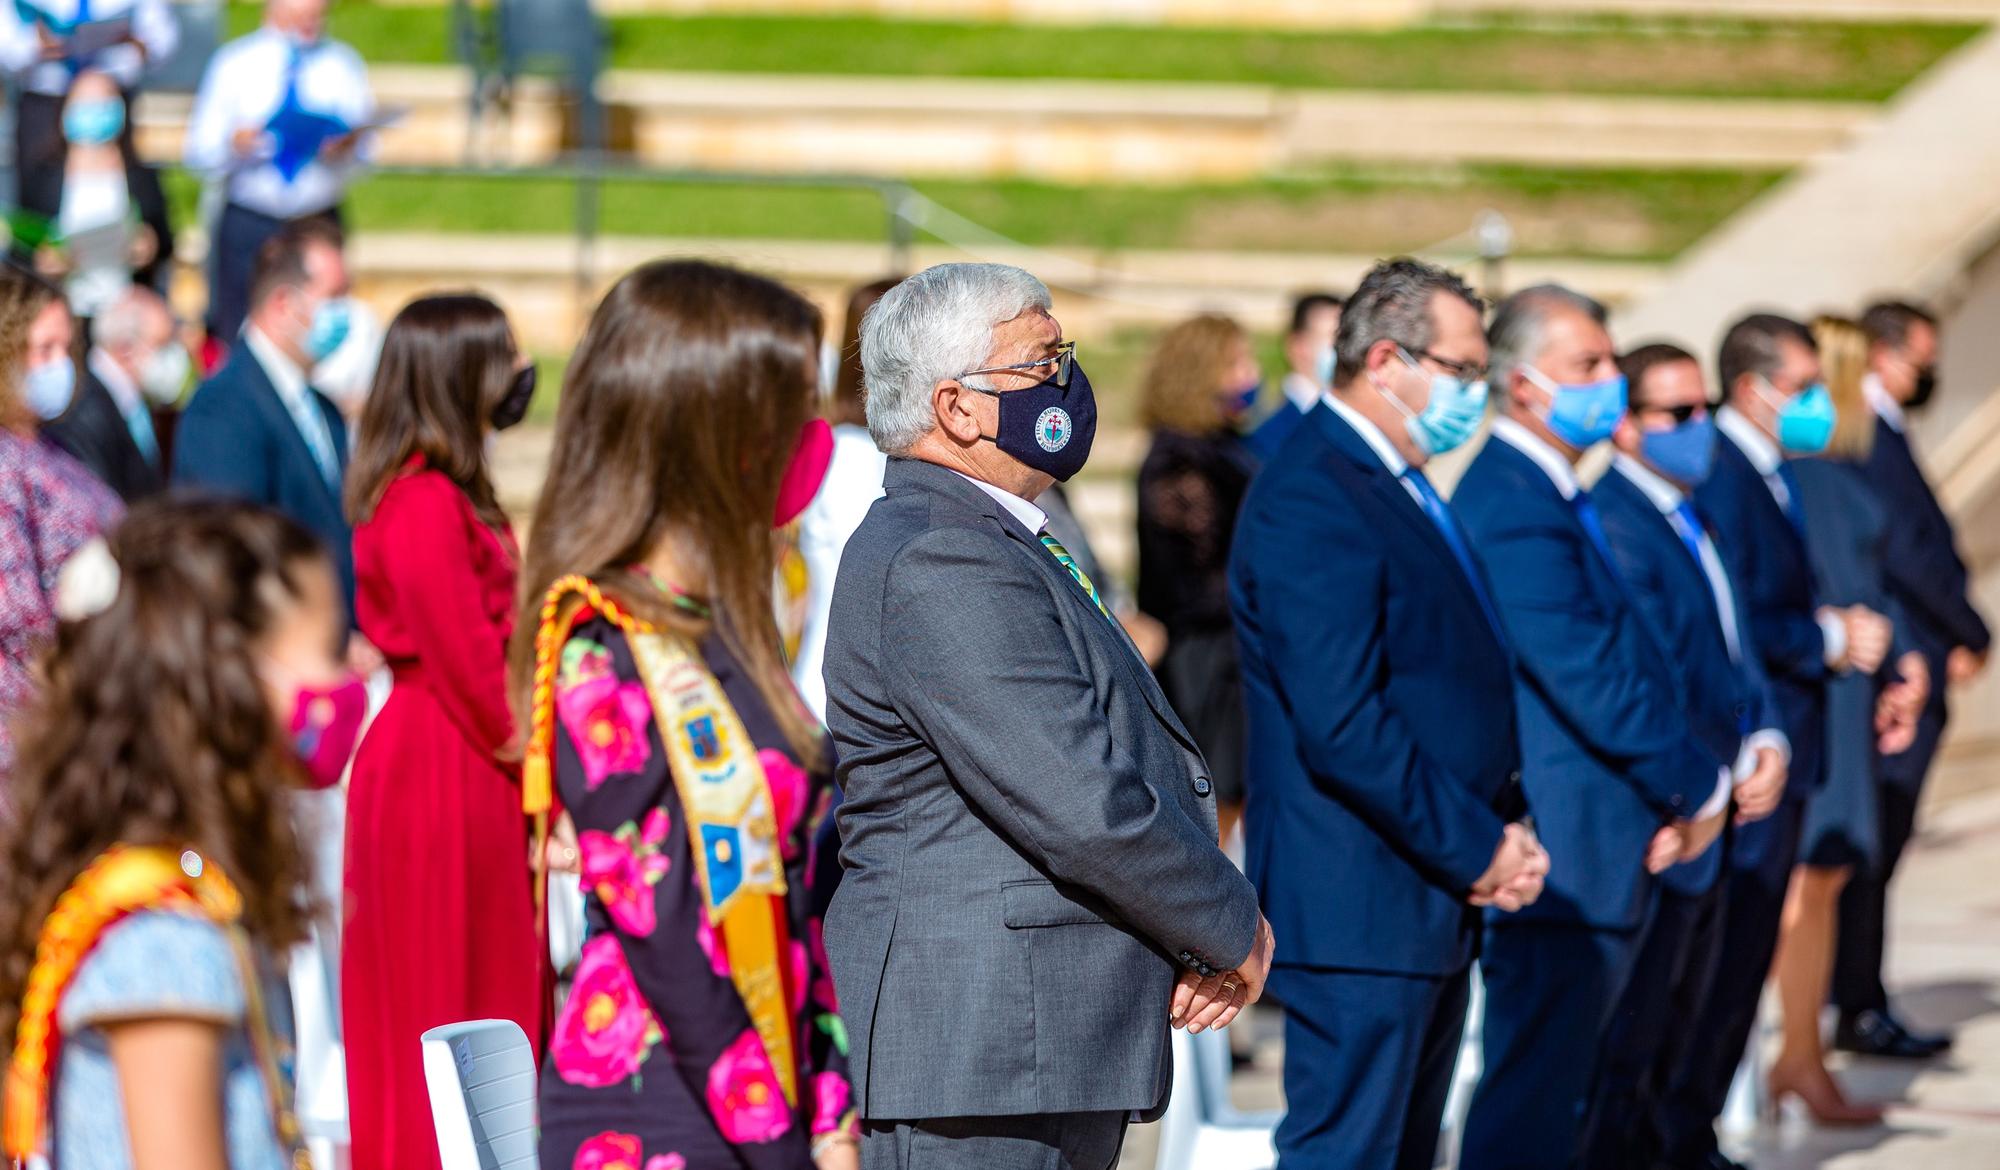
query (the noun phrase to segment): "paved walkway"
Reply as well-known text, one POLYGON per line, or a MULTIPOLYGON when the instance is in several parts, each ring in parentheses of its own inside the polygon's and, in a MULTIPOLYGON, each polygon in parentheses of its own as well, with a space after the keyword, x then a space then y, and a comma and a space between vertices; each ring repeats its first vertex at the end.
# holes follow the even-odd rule
MULTIPOLYGON (((1848 1132, 1816 1130, 1804 1117, 1789 1115, 1752 1132, 1727 1135, 1729 1149, 1759 1170, 1987 1170, 2000 1165, 2000 890, 1994 883, 1994 862, 2000 855, 2000 778, 1990 777, 1981 789, 1934 804, 1896 882, 1890 929, 1890 985, 1904 1014, 1917 1026, 1955 1029, 1958 1043, 1948 1058, 1926 1064, 1842 1059, 1836 1071, 1855 1097, 1894 1102, 1882 1127, 1848 1132)), ((1255 1038, 1255 1065, 1236 1076, 1233 1097, 1244 1108, 1282 1107, 1278 1073, 1283 1049, 1268 1013, 1246 1025, 1255 1038)), ((1154 1127, 1139 1127, 1129 1139, 1120 1170, 1149 1170, 1154 1164, 1154 1127)), ((1249 1037, 1238 1036, 1239 1051, 1249 1037)))

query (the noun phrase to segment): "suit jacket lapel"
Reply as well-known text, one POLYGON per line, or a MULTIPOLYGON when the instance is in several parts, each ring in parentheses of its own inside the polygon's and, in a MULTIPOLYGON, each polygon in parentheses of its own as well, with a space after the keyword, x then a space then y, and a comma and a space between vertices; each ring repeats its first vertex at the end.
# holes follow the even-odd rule
MULTIPOLYGON (((244 352, 253 386, 253 396, 265 412, 267 424, 284 437, 281 441, 290 447, 289 460, 310 470, 311 479, 325 495, 335 512, 343 511, 337 492, 326 481, 319 464, 297 423, 261 364, 245 347, 244 352)), ((344 446, 340 435, 330 435, 334 445, 336 461, 344 469, 344 446)), ((319 397, 308 384, 306 390, 309 408, 319 409, 319 397)))

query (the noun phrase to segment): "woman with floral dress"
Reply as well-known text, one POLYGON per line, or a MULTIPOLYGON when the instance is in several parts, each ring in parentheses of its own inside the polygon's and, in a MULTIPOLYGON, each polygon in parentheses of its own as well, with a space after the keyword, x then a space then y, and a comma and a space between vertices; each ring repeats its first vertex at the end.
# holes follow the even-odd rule
POLYGON ((787 674, 771 605, 773 528, 798 514, 823 475, 832 444, 823 422, 813 419, 819 314, 783 285, 712 264, 652 263, 623 278, 599 307, 568 372, 548 480, 534 519, 524 575, 528 607, 518 620, 511 666, 529 734, 522 796, 544 825, 558 803, 575 824, 589 927, 572 988, 551 1035, 541 1085, 542 1164, 552 1170, 851 1170, 858 1165, 857 1122, 846 1073, 846 1046, 808 889, 815 830, 832 795, 828 751, 787 674))

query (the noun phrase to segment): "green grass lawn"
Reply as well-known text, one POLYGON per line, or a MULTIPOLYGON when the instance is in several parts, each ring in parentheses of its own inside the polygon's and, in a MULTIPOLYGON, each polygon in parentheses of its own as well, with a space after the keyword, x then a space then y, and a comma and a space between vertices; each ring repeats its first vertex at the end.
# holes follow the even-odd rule
MULTIPOLYGON (((1777 180, 1779 172, 1571 169, 1494 166, 1408 168, 1351 166, 1300 177, 1204 186, 1072 186, 1020 181, 917 183, 918 190, 951 209, 1021 243, 1114 252, 1127 249, 1194 249, 1381 253, 1423 249, 1464 232, 1483 209, 1499 209, 1513 221, 1519 253, 1643 260, 1669 259, 1777 180)), ((869 190, 810 186, 749 186, 611 181, 603 187, 600 231, 614 235, 874 241, 886 236, 882 201, 869 190)), ((575 229, 575 189, 561 179, 378 174, 353 188, 347 208, 357 230, 486 233, 568 233, 575 229)), ((184 174, 171 180, 180 205, 191 215, 194 186, 184 174)))
MULTIPOLYGON (((1170 27, 1057 27, 837 17, 744 17, 644 15, 611 18, 611 65, 628 68, 772 73, 1229 82, 1304 87, 1614 93, 1865 100, 1884 99, 1978 31, 1978 26, 1917 23, 1779 22, 1703 19, 1489 17, 1380 31, 1291 32, 1170 27)), ((452 58, 445 7, 381 7, 351 0, 335 9, 331 27, 372 61, 442 63, 452 58)), ((260 8, 238 3, 229 11, 233 30, 254 26, 260 8)))

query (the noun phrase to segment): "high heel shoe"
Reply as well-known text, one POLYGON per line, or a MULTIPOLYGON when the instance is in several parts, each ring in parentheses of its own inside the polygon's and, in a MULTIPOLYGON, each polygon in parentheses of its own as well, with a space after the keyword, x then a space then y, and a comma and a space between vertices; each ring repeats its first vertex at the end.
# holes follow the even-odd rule
POLYGON ((1879 1125, 1884 1121, 1884 1110, 1880 1105, 1849 1102, 1832 1076, 1823 1066, 1796 1070, 1774 1065, 1767 1075, 1766 1120, 1775 1121, 1785 1097, 1796 1097, 1817 1126, 1839 1128, 1858 1128, 1879 1125))

